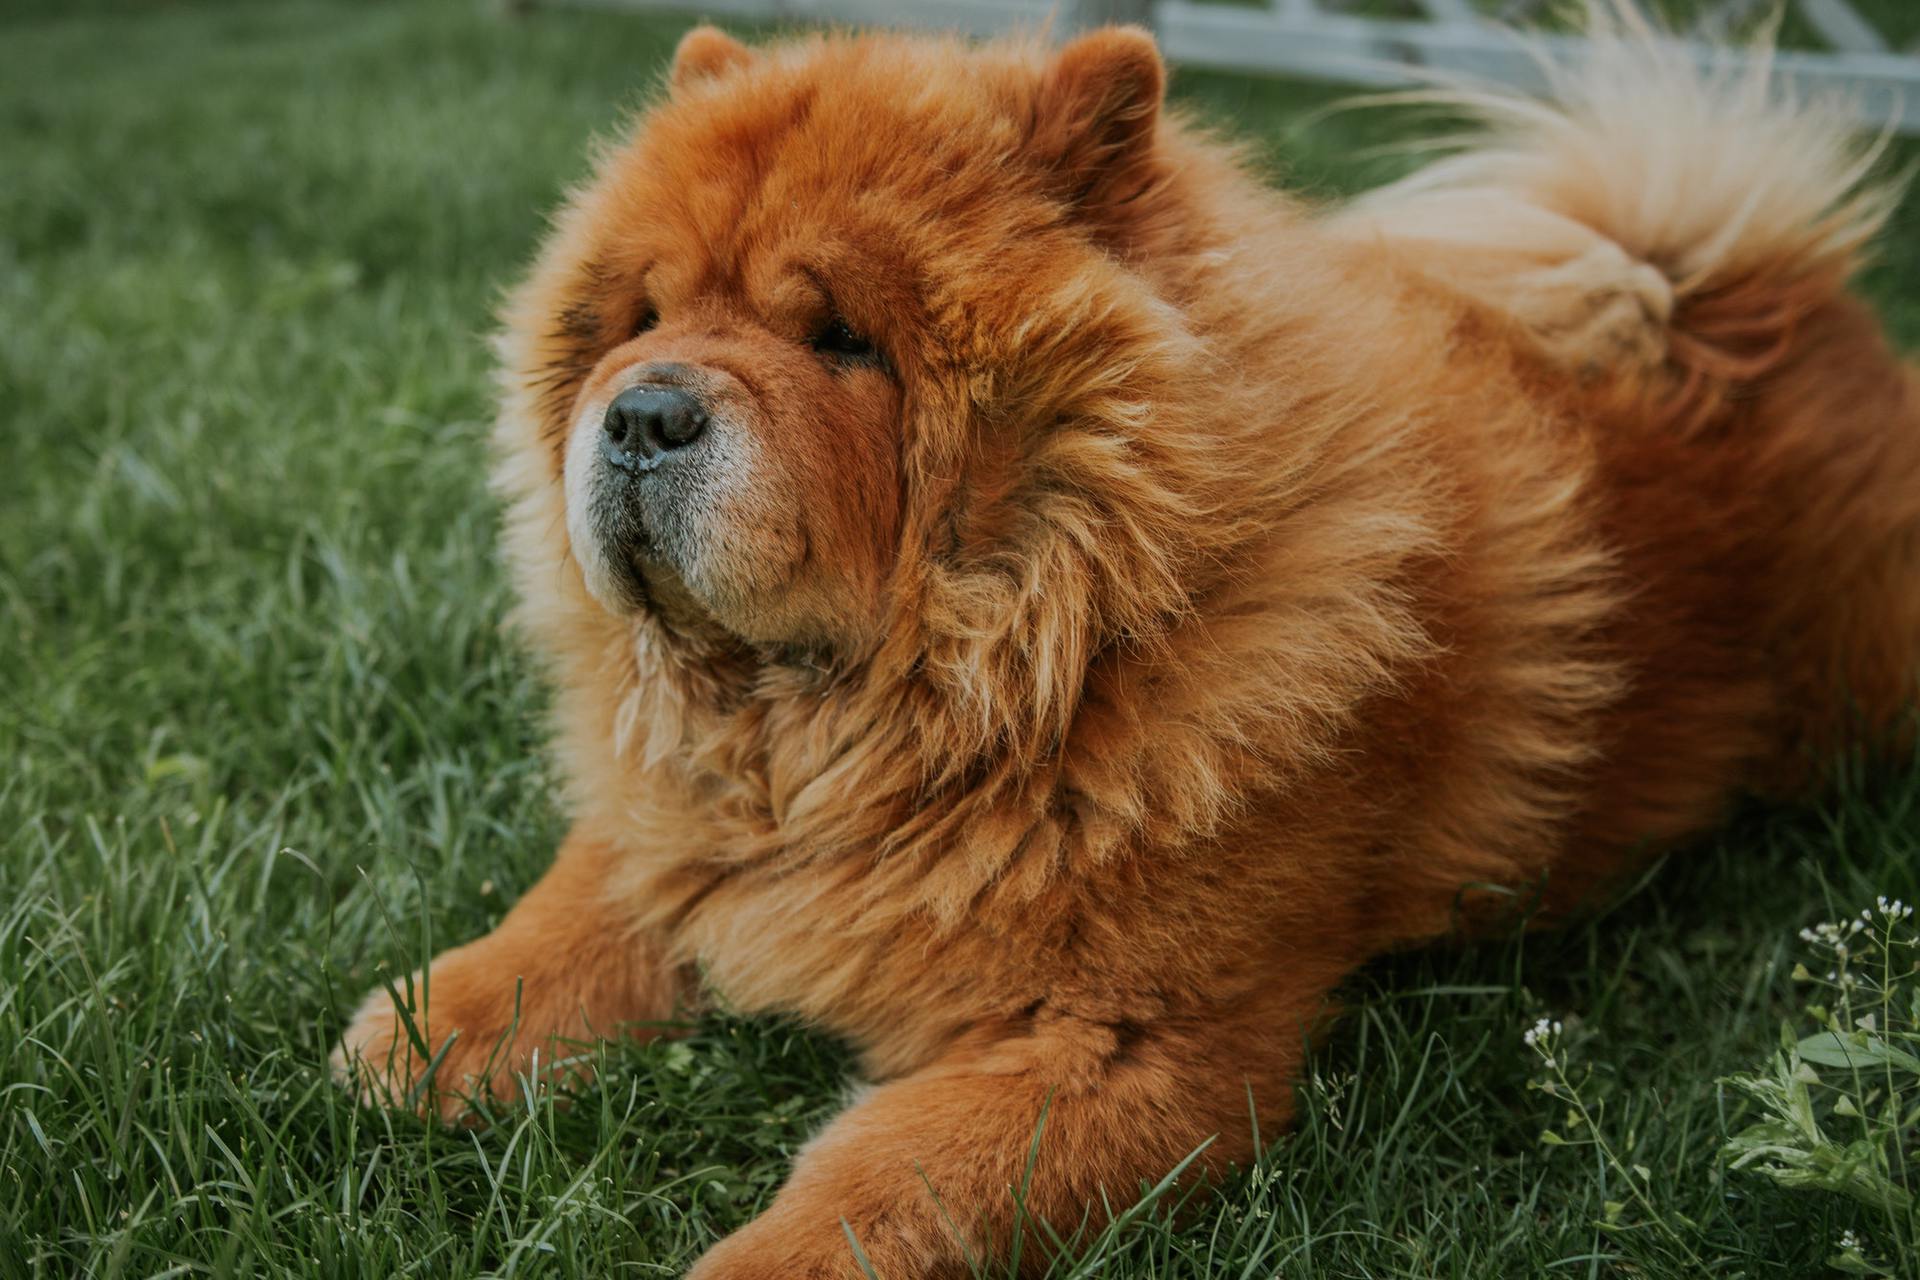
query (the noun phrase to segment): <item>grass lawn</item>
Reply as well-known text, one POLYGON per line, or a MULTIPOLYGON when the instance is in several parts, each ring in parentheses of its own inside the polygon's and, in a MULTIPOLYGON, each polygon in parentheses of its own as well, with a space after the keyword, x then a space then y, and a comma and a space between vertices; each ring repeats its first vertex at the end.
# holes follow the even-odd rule
MULTIPOLYGON (((601 1083, 565 1110, 537 1103, 474 1133, 358 1110, 329 1085, 322 1064, 351 1002, 376 979, 486 930, 541 870, 563 826, 540 753, 541 687, 498 625, 505 604, 485 475, 489 310, 593 136, 649 90, 682 22, 556 11, 507 20, 477 5, 103 5, 24 0, 0 27, 0 1276, 670 1276, 772 1196, 792 1150, 837 1103, 847 1057, 803 1028, 714 1016, 674 1044, 606 1049, 601 1083)), ((1882 1216, 1825 1193, 1789 1193, 1718 1158, 1745 1107, 1717 1078, 1761 1063, 1802 1004, 1790 979, 1800 927, 1889 894, 1920 897, 1920 775, 1855 779, 1823 804, 1742 813, 1721 836, 1677 856, 1605 917, 1556 936, 1421 953, 1374 966, 1351 985, 1351 1016, 1313 1064, 1301 1134, 1278 1141, 1261 1166, 1191 1200, 1177 1225, 1155 1204, 1059 1268, 1108 1276, 1432 1277, 1818 1275, 1849 1228, 1892 1251, 1882 1216), (1559 1016, 1604 1137, 1638 1182, 1629 1189, 1592 1147, 1542 1145, 1565 1108, 1527 1085, 1538 1069, 1520 1034, 1540 1014, 1559 1016)), ((1327 90, 1188 73, 1178 95, 1260 138, 1297 182, 1331 192, 1393 171, 1364 150, 1405 127, 1389 115, 1306 118, 1327 90)), ((1909 346, 1920 344, 1920 217, 1907 213, 1867 283, 1909 346)))

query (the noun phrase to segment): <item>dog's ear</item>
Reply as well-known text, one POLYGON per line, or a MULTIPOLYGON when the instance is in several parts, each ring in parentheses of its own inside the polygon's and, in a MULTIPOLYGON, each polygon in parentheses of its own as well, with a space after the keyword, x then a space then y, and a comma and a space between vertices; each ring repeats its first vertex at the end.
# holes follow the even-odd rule
POLYGON ((1151 34, 1136 26, 1102 28, 1074 39, 1059 51, 1044 73, 1036 104, 1032 142, 1036 155, 1059 176, 1062 193, 1091 213, 1129 200, 1149 181, 1154 138, 1166 83, 1165 68, 1151 34))
POLYGON ((718 77, 749 64, 754 56, 747 46, 713 26, 702 24, 692 28, 682 37, 675 51, 670 76, 672 89, 679 91, 699 82, 718 77))

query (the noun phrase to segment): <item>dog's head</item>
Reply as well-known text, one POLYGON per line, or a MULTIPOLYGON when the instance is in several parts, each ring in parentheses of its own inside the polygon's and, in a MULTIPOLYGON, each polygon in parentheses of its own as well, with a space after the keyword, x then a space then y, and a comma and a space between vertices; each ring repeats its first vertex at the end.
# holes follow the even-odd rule
POLYGON ((1018 696, 1039 716, 1064 714, 1092 647, 1178 605, 1182 549, 1193 543, 1204 430, 1183 438, 1166 387, 1203 374, 1179 313, 1141 264, 1181 252, 1186 231, 1163 145, 1161 61, 1145 33, 1122 28, 1087 34, 1060 50, 892 36, 825 37, 753 51, 708 27, 681 41, 668 90, 568 207, 510 324, 523 332, 520 368, 555 483, 563 485, 570 552, 605 611, 659 620, 668 636, 709 635, 775 656, 794 652, 848 667, 888 655, 974 699, 1018 696))

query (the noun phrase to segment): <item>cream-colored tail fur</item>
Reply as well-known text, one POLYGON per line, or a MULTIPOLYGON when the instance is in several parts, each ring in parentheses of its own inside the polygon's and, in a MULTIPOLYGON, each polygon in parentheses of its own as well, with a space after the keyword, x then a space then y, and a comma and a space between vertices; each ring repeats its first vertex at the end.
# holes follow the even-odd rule
POLYGON ((1871 180, 1881 147, 1861 138, 1844 103, 1797 97, 1773 72, 1770 46, 1753 47, 1702 66, 1699 50, 1662 37, 1623 0, 1591 0, 1588 51, 1577 63, 1543 61, 1552 86, 1546 100, 1511 91, 1453 85, 1411 96, 1463 112, 1478 125, 1460 150, 1361 200, 1334 220, 1343 230, 1404 242, 1429 274, 1520 319, 1554 356, 1587 368, 1649 363, 1664 355, 1713 375, 1738 378, 1772 328, 1841 287, 1898 199, 1898 184, 1871 180))

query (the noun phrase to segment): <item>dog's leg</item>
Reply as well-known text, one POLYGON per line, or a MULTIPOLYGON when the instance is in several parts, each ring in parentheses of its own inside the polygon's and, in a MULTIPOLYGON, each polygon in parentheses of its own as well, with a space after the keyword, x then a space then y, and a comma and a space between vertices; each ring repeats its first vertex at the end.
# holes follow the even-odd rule
POLYGON ((454 1120, 466 1110, 465 1097, 480 1093, 511 1099, 525 1076, 547 1080, 585 1075, 577 1060, 578 1044, 632 1029, 622 1024, 658 1022, 672 1015, 681 980, 653 940, 637 932, 606 885, 616 855, 577 833, 562 845, 554 864, 489 935, 438 955, 428 970, 396 985, 423 1040, 415 1044, 385 988, 374 990, 353 1018, 331 1059, 336 1078, 383 1103, 436 1111, 454 1120), (436 1056, 430 1088, 420 1087, 436 1056))
POLYGON ((1235 1011, 1180 1019, 1177 1025, 1144 1027, 1038 1014, 1020 1034, 971 1037, 927 1069, 875 1088, 833 1122, 801 1152, 789 1181, 763 1215, 720 1243, 696 1264, 688 1280, 855 1280, 865 1274, 849 1235, 876 1275, 895 1280, 1001 1273, 1017 1239, 1025 1270, 1045 1265, 1051 1232, 1063 1239, 1104 1226, 1107 1210, 1121 1210, 1202 1146, 1190 1175, 1246 1159, 1252 1148, 1251 1099, 1271 1133, 1280 1131, 1290 1111, 1292 1083, 1320 998, 1306 1000, 1263 998, 1235 1011))
POLYGON ((1537 350, 1555 364, 1586 376, 1657 369, 1665 361, 1674 294, 1672 285, 1656 268, 1629 255, 1622 247, 1593 228, 1498 190, 1449 190, 1361 204, 1336 216, 1329 225, 1349 238, 1375 243, 1400 269, 1418 275, 1484 309, 1510 319, 1537 350))

